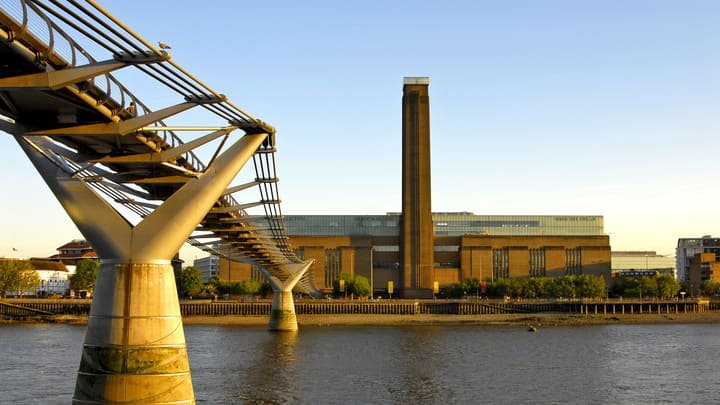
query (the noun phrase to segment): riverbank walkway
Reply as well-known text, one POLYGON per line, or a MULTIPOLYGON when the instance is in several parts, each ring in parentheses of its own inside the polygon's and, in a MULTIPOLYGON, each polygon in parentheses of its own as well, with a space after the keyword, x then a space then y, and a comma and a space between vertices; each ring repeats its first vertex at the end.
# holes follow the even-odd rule
MULTIPOLYGON (((556 300, 520 300, 516 301, 498 300, 387 300, 296 300, 295 308, 297 315, 478 315, 552 313, 563 313, 591 315, 660 314, 675 314, 698 313, 709 311, 720 311, 720 302, 703 298, 678 300, 598 299, 556 300)), ((58 299, 16 299, 0 299, 0 315, 8 317, 22 317, 52 315, 89 315, 92 300, 58 299)), ((272 304, 270 300, 260 300, 252 302, 245 302, 226 300, 187 300, 180 303, 180 312, 183 317, 202 316, 270 316, 272 304)))

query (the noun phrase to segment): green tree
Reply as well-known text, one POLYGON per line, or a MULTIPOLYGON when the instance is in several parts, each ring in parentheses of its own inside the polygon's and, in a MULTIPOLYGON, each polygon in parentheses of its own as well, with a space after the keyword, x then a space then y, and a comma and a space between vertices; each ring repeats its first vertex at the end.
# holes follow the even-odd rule
POLYGON ((522 297, 527 298, 537 298, 543 295, 541 288, 541 283, 539 278, 531 278, 523 280, 522 297))
POLYGON ((24 260, 4 259, 0 261, 0 295, 5 299, 7 292, 19 292, 21 295, 25 290, 20 288, 24 286, 29 286, 29 288, 33 288, 39 284, 39 279, 32 266, 30 261, 24 260), (33 284, 36 280, 37 282, 33 284))
POLYGON ((177 287, 179 296, 184 297, 198 293, 203 287, 201 270, 193 265, 188 267, 184 268, 180 274, 178 285, 177 287))
POLYGON ((17 260, 2 259, 0 262, 0 294, 4 299, 8 291, 12 291, 17 282, 19 275, 16 264, 17 260))
POLYGON ((343 272, 338 274, 333 283, 333 289, 336 296, 343 296, 346 294, 353 294, 357 296, 371 296, 369 281, 366 277, 357 275, 355 276, 343 272), (345 285, 341 289, 341 284, 345 285), (344 283, 340 283, 342 279, 344 283))
POLYGON ((467 279, 462 282, 462 287, 463 295, 468 295, 472 296, 479 295, 480 285, 480 280, 476 278, 472 277, 467 279))
POLYGON ((655 277, 641 277, 640 282, 640 286, 642 297, 654 297, 658 296, 657 283, 655 277))
POLYGON ((358 275, 354 277, 352 285, 352 293, 359 297, 365 297, 370 296, 370 287, 369 280, 363 276, 358 275))
POLYGON ((333 289, 336 296, 343 296, 347 293, 352 293, 351 287, 352 289, 353 277, 348 273, 342 272, 338 274, 333 282, 333 289), (343 279, 343 283, 339 282, 343 279), (341 284, 345 285, 341 288, 341 284))
POLYGON ((720 282, 709 280, 704 280, 700 287, 701 294, 708 296, 714 296, 720 294, 720 282))
POLYGON ((572 275, 568 275, 554 280, 553 292, 553 296, 558 297, 571 298, 575 298, 577 295, 576 287, 575 286, 576 276, 572 275))
POLYGON ((35 291, 38 286, 39 286, 41 281, 39 276, 34 269, 27 269, 19 271, 18 284, 16 289, 21 297, 28 291, 35 291))
POLYGON ((440 295, 444 297, 451 298, 459 298, 463 296, 462 283, 454 283, 441 289, 440 295))
POLYGON ((271 294, 272 292, 272 288, 269 282, 267 281, 263 281, 260 286, 258 293, 261 296, 266 296, 271 294))
POLYGON ((577 295, 581 297, 593 298, 596 297, 602 297, 606 295, 606 285, 603 277, 599 276, 585 275, 580 275, 575 278, 575 283, 577 295))
POLYGON ((611 293, 615 296, 636 297, 640 296, 640 290, 639 286, 640 284, 639 279, 632 277, 618 277, 613 280, 611 289, 611 293))
POLYGON ((509 296, 512 294, 511 287, 509 283, 509 279, 501 278, 496 280, 493 284, 494 296, 499 297, 509 296))
POLYGON ((551 277, 542 277, 535 279, 538 287, 539 292, 539 296, 544 297, 555 297, 554 292, 554 279, 551 277))
POLYGON ((676 278, 670 275, 663 275, 656 278, 657 287, 657 292, 660 297, 671 297, 675 296, 679 293, 680 289, 680 284, 676 278))
POLYGON ((240 287, 239 289, 241 294, 251 295, 255 295, 259 294, 262 287, 263 282, 257 280, 247 279, 249 280, 244 280, 239 283, 240 287))
POLYGON ((70 288, 75 291, 88 291, 91 295, 95 286, 99 265, 98 260, 87 259, 83 259, 77 262, 75 272, 72 276, 69 277, 70 283, 70 288))

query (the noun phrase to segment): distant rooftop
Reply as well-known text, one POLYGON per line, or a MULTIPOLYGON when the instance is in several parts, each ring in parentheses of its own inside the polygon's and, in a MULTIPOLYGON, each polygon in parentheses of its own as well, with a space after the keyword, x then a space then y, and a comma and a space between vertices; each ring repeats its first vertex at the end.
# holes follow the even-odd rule
POLYGON ((657 251, 612 251, 612 255, 617 256, 629 256, 627 257, 633 256, 637 257, 654 256, 664 256, 662 255, 657 255, 657 251))
POLYGON ((64 244, 55 250, 61 251, 66 250, 75 250, 79 249, 84 250, 92 250, 92 246, 85 240, 81 239, 75 239, 70 242, 64 244))

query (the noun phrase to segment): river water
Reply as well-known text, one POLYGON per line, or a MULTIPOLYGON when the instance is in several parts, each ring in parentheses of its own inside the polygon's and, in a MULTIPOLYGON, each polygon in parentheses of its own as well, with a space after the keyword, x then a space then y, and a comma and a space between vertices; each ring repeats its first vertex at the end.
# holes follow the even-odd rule
MULTIPOLYGON (((563 327, 543 327, 533 334, 520 326, 443 325, 439 326, 305 326, 298 334, 272 333, 262 327, 189 325, 185 327, 197 403, 216 404, 466 404, 478 403, 499 404, 535 403, 550 404, 617 404, 684 403, 699 404, 720 403, 720 386, 718 360, 720 349, 720 324, 662 324, 658 325, 606 325, 563 327)), ((68 404, 71 400, 86 326, 41 324, 0 325, 0 404, 68 404)))

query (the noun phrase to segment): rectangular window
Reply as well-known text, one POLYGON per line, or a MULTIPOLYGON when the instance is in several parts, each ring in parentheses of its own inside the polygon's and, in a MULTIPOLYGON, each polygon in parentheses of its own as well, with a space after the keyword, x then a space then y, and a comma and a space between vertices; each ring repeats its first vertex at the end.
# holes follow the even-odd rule
POLYGON ((566 268, 565 275, 578 275, 582 274, 581 248, 575 248, 573 249, 565 249, 565 260, 566 268))
POLYGON ((529 249, 529 275, 532 277, 542 277, 546 276, 545 253, 544 247, 537 249, 529 249))
POLYGON ((325 249, 325 287, 332 287, 335 279, 339 274, 342 267, 341 258, 341 254, 340 250, 336 249, 325 249))
POLYGON ((495 279, 502 278, 509 278, 509 248, 504 248, 502 249, 493 249, 493 276, 495 279))
POLYGON ((259 281, 263 281, 266 279, 265 278, 259 266, 253 265, 251 267, 251 279, 254 280, 259 281))

